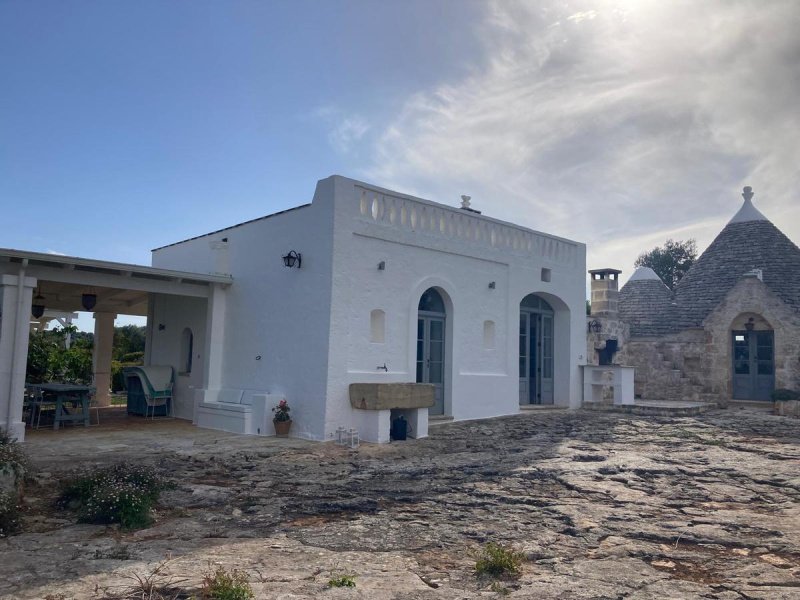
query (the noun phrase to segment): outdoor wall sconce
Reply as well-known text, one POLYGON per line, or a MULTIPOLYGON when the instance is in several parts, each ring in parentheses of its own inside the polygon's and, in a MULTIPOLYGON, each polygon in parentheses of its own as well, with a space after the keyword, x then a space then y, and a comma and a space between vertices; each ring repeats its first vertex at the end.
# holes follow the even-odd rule
POLYGON ((292 250, 282 257, 284 264, 287 268, 291 268, 296 266, 297 268, 301 268, 301 254, 293 250, 292 250))
POLYGON ((587 328, 588 332, 599 333, 602 329, 602 324, 599 320, 594 319, 587 324, 587 328))
POLYGON ((378 270, 382 271, 385 270, 386 266, 386 265, 385 261, 380 261, 377 266, 378 270))
POLYGON ((493 281, 489 283, 488 286, 489 289, 495 289, 496 287, 496 283, 497 282, 493 281))
POLYGON ((81 299, 81 304, 83 308, 87 311, 91 311, 96 305, 97 299, 97 295, 90 293, 83 293, 81 299))
POLYGON ((745 323, 745 327, 747 331, 751 331, 753 330, 755 325, 754 318, 750 317, 747 323, 745 323))
POLYGON ((33 303, 31 309, 31 313, 33 317, 37 319, 42 317, 45 310, 44 302, 45 298, 38 291, 37 294, 33 299, 33 303))
POLYGON ((166 328, 165 323, 164 325, 163 323, 158 325, 158 330, 161 331, 165 330, 166 328))

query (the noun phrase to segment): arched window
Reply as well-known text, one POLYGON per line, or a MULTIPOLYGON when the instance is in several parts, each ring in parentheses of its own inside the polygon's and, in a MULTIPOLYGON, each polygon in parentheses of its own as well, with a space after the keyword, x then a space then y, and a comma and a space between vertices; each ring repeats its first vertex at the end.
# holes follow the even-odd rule
POLYGON ((179 372, 186 374, 190 374, 192 370, 193 348, 193 334, 190 328, 185 328, 182 333, 180 355, 180 367, 179 372))
POLYGON ((445 305, 443 299, 436 289, 432 288, 428 288, 422 295, 419 302, 418 309, 420 311, 445 314, 445 305))

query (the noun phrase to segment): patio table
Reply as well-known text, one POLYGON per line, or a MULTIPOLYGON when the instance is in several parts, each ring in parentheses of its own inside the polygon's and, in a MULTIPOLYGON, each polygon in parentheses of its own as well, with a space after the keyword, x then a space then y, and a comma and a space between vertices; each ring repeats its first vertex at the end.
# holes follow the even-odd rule
POLYGON ((28 388, 41 391, 44 395, 56 396, 56 407, 53 428, 58 430, 61 422, 68 422, 83 421, 87 428, 90 424, 89 402, 91 394, 95 391, 93 387, 80 385, 57 383, 44 383, 40 384, 30 384, 28 388), (71 404, 76 408, 81 408, 72 413, 66 412, 65 404, 71 404))

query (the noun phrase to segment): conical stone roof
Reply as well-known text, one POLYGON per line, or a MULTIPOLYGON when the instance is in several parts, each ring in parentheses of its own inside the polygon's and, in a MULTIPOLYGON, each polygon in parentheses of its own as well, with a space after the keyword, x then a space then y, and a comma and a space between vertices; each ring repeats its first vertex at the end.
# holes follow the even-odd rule
POLYGON ((620 291, 619 298, 619 317, 630 326, 630 332, 633 337, 646 337, 663 335, 670 332, 673 321, 671 317, 672 305, 672 292, 652 269, 648 267, 638 267, 620 291))
POLYGON ((752 190, 746 186, 743 194, 745 201, 742 207, 680 281, 675 289, 675 310, 672 316, 674 330, 700 326, 702 322, 744 275, 757 269, 761 269, 763 282, 781 299, 796 310, 800 311, 800 249, 751 204, 752 190))

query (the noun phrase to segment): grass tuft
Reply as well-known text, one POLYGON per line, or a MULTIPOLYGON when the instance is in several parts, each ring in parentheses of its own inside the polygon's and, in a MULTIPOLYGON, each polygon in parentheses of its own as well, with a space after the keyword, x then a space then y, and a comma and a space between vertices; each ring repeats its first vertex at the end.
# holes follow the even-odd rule
POLYGON ((333 576, 328 582, 328 587, 334 588, 338 588, 345 587, 352 588, 356 587, 355 576, 353 575, 344 574, 333 576))
POLYGON ((511 549, 489 541, 483 548, 476 562, 475 571, 476 575, 488 575, 493 577, 497 577, 506 575, 511 576, 520 575, 523 555, 511 549))
POLYGON ((236 570, 228 571, 224 568, 220 566, 215 571, 204 576, 200 597, 204 600, 253 600, 255 595, 244 572, 236 570))

